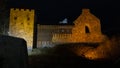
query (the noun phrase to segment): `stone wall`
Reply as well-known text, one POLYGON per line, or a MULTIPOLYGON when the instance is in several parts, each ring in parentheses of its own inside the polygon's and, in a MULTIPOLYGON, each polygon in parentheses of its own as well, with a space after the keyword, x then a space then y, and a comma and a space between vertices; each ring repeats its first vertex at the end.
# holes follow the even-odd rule
POLYGON ((103 38, 104 40, 104 35, 102 35, 101 28, 100 20, 94 15, 92 13, 91 14, 89 9, 84 9, 83 8, 82 13, 74 22, 75 26, 72 30, 72 38, 71 36, 70 41, 74 42, 78 42, 93 43, 102 42, 103 38))
MULTIPOLYGON (((56 37, 55 33, 56 34, 60 35, 61 34, 67 35, 73 33, 71 31, 73 26, 71 25, 38 25, 37 28, 37 47, 49 47, 53 46, 59 42, 55 42, 60 39, 61 40, 63 41, 63 40, 59 38, 61 37, 58 36, 56 37)), ((65 36, 61 36, 64 37, 65 39, 65 36)), ((66 41, 64 41, 64 42, 65 42, 66 41)))

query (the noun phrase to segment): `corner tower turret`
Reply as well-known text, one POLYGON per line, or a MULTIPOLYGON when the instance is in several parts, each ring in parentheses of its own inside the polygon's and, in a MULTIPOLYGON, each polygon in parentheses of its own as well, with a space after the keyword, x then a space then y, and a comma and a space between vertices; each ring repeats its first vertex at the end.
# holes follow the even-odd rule
POLYGON ((27 47, 31 49, 33 44, 33 39, 34 25, 34 10, 24 9, 17 9, 11 8, 10 11, 10 19, 9 30, 9 34, 12 36, 19 37, 25 39, 27 42, 27 47))

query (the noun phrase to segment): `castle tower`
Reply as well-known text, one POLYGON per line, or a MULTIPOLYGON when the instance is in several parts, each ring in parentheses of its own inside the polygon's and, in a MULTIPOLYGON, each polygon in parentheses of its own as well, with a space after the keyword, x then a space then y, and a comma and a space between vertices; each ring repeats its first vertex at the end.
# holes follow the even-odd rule
POLYGON ((10 11, 10 19, 9 30, 9 34, 12 36, 19 37, 25 39, 27 41, 27 45, 28 49, 32 49, 33 42, 33 38, 34 26, 34 10, 24 9, 17 9, 11 8, 10 11))
POLYGON ((71 41, 76 42, 85 42, 86 44, 86 42, 90 43, 94 43, 101 42, 103 40, 103 36, 101 32, 101 29, 100 20, 95 16, 91 13, 90 14, 90 10, 88 9, 84 9, 83 8, 82 13, 74 22, 75 26, 72 31, 72 34, 71 41))

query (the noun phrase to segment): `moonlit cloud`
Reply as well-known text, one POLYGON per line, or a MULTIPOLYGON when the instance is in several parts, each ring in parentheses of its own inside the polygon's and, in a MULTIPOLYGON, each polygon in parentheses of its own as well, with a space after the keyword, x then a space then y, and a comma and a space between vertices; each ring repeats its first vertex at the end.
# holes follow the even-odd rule
POLYGON ((63 23, 64 24, 68 23, 68 19, 67 18, 63 19, 65 20, 59 21, 59 23, 63 23))

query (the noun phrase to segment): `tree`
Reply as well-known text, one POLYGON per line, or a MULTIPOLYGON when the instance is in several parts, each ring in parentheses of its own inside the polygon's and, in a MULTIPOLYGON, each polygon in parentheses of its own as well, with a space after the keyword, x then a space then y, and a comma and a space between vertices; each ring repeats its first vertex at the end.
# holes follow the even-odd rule
POLYGON ((8 14, 9 16, 8 12, 9 13, 7 9, 6 8, 6 0, 0 0, 0 34, 7 34, 8 30, 9 21, 9 17, 8 14))

